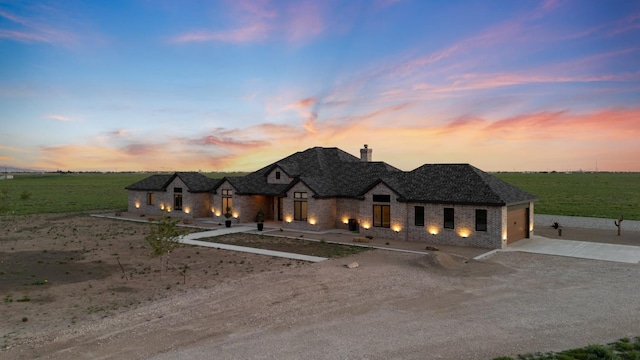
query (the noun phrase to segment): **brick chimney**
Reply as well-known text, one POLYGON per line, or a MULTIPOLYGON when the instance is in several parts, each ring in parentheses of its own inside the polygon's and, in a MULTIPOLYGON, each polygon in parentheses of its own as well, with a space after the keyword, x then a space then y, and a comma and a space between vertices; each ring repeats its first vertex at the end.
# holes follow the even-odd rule
POLYGON ((371 162, 372 160, 372 149, 369 149, 367 144, 364 144, 364 148, 360 149, 361 159, 361 161, 366 162, 371 162))

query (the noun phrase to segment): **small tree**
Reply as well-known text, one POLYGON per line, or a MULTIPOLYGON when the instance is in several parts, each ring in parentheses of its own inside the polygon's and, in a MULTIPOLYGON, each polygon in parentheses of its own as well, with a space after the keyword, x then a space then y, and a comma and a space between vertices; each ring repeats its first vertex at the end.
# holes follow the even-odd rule
POLYGON ((152 249, 151 257, 155 257, 159 256, 161 261, 161 275, 163 266, 168 268, 169 256, 171 251, 180 245, 179 240, 182 235, 184 235, 184 231, 176 227, 178 220, 174 220, 164 214, 156 224, 151 224, 151 231, 145 238, 152 249))
POLYGON ((623 216, 621 215, 617 221, 614 221, 615 226, 618 228, 617 233, 618 236, 620 236, 621 224, 621 223, 623 220, 623 216))

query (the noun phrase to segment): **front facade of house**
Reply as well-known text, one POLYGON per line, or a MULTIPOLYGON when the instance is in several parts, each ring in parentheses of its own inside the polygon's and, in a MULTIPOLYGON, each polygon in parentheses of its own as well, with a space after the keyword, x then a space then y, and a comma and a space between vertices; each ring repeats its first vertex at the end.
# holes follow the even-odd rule
POLYGON ((172 175, 155 175, 129 187, 129 211, 142 214, 160 214, 164 211, 170 211, 171 216, 194 218, 208 217, 223 223, 227 210, 237 222, 254 222, 259 209, 264 212, 265 221, 278 223, 284 229, 314 231, 323 231, 332 229, 359 230, 361 236, 368 235, 400 240, 423 241, 431 243, 488 248, 505 248, 508 243, 529 237, 533 231, 533 204, 535 197, 468 164, 444 164, 426 165, 409 172, 399 170, 383 162, 371 162, 371 149, 365 146, 359 159, 337 148, 312 148, 292 155, 245 176, 214 180, 197 173, 176 173, 172 175))

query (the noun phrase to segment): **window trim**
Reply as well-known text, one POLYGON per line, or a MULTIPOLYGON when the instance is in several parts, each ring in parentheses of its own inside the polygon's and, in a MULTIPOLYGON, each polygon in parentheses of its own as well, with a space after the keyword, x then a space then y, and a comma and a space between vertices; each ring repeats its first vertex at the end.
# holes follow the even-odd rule
POLYGON ((147 192, 146 197, 146 204, 151 206, 155 205, 155 193, 153 192, 147 192))
POLYGON ((476 225, 475 227, 476 231, 481 231, 485 232, 488 231, 488 211, 485 209, 476 209, 475 212, 475 219, 476 225), (480 214, 484 212, 484 217, 479 217, 479 213, 480 214), (483 222, 479 222, 479 219, 484 220, 483 222))
POLYGON ((174 194, 174 211, 181 211, 183 208, 183 198, 182 194, 178 193, 176 194, 174 194), (179 198, 179 202, 178 200, 179 198))
POLYGON ((308 221, 308 192, 294 192, 294 217, 293 217, 295 221, 308 221))
POLYGON ((391 217, 390 212, 390 205, 374 204, 372 210, 373 208, 373 217, 372 221, 373 227, 390 228, 391 220, 390 222, 391 217), (379 222, 376 222, 376 211, 380 212, 379 213, 379 222), (386 212, 387 218, 385 223, 385 213, 384 209, 389 210, 386 212))
POLYGON ((425 209, 424 206, 414 206, 414 225, 420 227, 424 227, 425 225, 425 212, 424 214, 425 209), (420 211, 421 215, 419 216, 418 212, 419 213, 420 211))
POLYGON ((386 194, 373 194, 372 197, 372 201, 375 202, 384 202, 386 203, 391 202, 391 196, 386 194))
POLYGON ((454 229, 455 227, 455 208, 444 208, 443 211, 443 228, 448 229, 454 229))

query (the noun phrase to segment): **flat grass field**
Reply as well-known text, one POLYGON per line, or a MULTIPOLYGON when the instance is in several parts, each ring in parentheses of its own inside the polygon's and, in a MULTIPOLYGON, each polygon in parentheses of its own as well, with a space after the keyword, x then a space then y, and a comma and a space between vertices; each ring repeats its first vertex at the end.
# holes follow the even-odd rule
MULTIPOLYGON (((535 203, 535 213, 546 214, 614 218, 622 215, 629 220, 640 220, 640 173, 496 173, 495 176, 537 196, 539 201, 535 203)), ((43 213, 55 213, 86 212, 98 210, 124 210, 127 206, 127 191, 123 188, 150 175, 142 173, 70 173, 48 173, 46 174, 16 174, 12 180, 0 180, 0 208, 3 213, 9 212, 17 215, 43 213)), ((221 178, 227 175, 242 175, 242 173, 207 173, 211 178, 221 178)))

